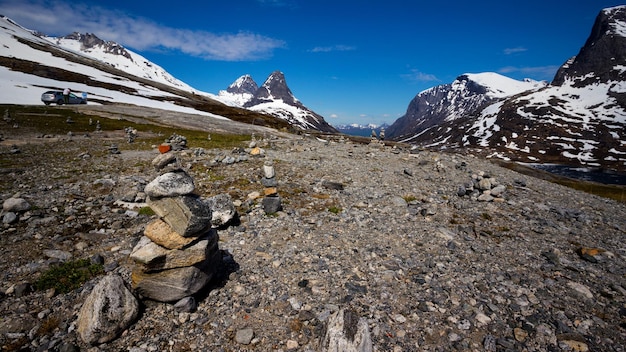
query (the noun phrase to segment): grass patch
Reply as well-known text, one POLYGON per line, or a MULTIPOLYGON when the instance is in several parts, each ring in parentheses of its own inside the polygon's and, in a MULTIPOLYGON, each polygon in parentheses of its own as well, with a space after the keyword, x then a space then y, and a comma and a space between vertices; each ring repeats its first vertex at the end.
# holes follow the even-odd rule
POLYGON ((408 203, 410 203, 417 200, 417 198, 415 196, 411 195, 406 195, 408 196, 404 196, 403 199, 408 203))
POLYGON ((138 212, 140 216, 141 215, 151 216, 155 215, 155 211, 148 206, 144 206, 146 207, 141 207, 138 212))
POLYGON ((78 259, 80 260, 71 261, 58 265, 53 266, 41 275, 41 276, 36 282, 34 287, 38 290, 46 290, 51 288, 55 288, 55 293, 67 293, 82 286, 86 281, 103 273, 103 266, 99 264, 92 264, 89 259, 78 259))
POLYGON ((339 207, 335 206, 332 206, 328 208, 328 211, 334 214, 337 214, 341 212, 343 210, 339 207))
MULTIPOLYGON (((243 134, 229 134, 211 133, 209 138, 209 134, 205 131, 166 126, 150 123, 137 123, 124 118, 112 119, 89 115, 88 111, 83 112, 65 108, 59 108, 55 106, 44 106, 0 105, 0 113, 3 117, 8 112, 11 121, 0 121, 0 129, 6 129, 6 138, 13 134, 21 134, 30 133, 38 135, 52 135, 67 136, 70 131, 76 136, 88 134, 92 136, 96 135, 96 125, 99 121, 101 133, 105 135, 109 132, 117 131, 123 133, 125 128, 130 127, 138 130, 137 137, 134 143, 117 143, 120 150, 128 150, 147 149, 154 145, 162 143, 174 134, 183 135, 187 140, 187 147, 192 148, 227 148, 240 147, 243 142, 250 140, 251 136, 243 134), (14 124, 20 127, 14 130, 14 124)), ((150 121, 146 117, 145 121, 150 121)))

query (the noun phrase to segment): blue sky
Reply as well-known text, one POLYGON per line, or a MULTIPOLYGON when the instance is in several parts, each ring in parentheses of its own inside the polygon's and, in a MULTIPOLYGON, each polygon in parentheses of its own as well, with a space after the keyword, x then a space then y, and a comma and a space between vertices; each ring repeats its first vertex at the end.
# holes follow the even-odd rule
POLYGON ((596 16, 602 8, 621 5, 617 2, 598 0, 532 0, 509 2, 498 1, 320 0, 122 1, 80 1, 0 0, 0 14, 7 16, 25 27, 51 35, 65 35, 75 31, 93 33, 103 39, 116 41, 161 66, 176 77, 199 90, 216 94, 244 74, 250 74, 260 86, 273 70, 282 71, 293 94, 308 107, 323 116, 331 124, 356 123, 391 123, 404 114, 411 99, 425 89, 450 82, 463 73, 496 72, 515 79, 551 80, 560 65, 579 51, 589 35, 596 16))

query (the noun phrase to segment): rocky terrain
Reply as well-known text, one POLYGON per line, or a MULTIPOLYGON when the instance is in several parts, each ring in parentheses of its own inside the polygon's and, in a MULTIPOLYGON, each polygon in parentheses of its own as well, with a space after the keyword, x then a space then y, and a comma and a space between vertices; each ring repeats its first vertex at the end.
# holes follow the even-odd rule
MULTIPOLYGON (((116 273, 130 285, 131 253, 154 215, 144 211, 144 187, 159 174, 150 162, 160 153, 154 145, 142 144, 143 135, 139 133, 130 149, 122 131, 84 136, 32 136, 2 124, 0 199, 4 202, 0 239, 0 345, 3 351, 327 351, 332 319, 338 311, 345 310, 344 323, 363 321, 366 337, 357 351, 625 351, 626 339, 626 205, 513 172, 479 156, 421 151, 378 143, 358 144, 339 137, 255 133, 254 142, 264 152, 252 156, 250 141, 234 149, 197 148, 193 144, 176 154, 201 196, 230 195, 239 215, 235 221, 217 228, 223 263, 213 281, 194 297, 198 307, 179 309, 178 305, 142 299, 138 319, 112 341, 90 347, 77 334, 77 317, 83 304, 100 279, 116 273), (104 273, 68 293, 34 289, 34 282, 54 264, 81 258, 103 258, 104 273), (282 210, 266 213, 262 204, 264 166, 273 164, 282 210), (26 208, 7 209, 7 200, 24 199, 26 208), (120 147, 112 154, 111 143, 120 147)), ((345 327, 343 333, 351 337, 359 335, 345 327)))

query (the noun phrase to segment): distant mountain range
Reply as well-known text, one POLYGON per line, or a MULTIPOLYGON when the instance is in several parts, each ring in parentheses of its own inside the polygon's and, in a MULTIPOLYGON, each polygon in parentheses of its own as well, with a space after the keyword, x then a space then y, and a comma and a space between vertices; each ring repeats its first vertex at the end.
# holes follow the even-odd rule
POLYGON ((410 103, 405 114, 388 128, 387 136, 396 140, 436 148, 461 148, 477 150, 495 157, 525 162, 555 163, 622 170, 626 170, 626 5, 605 9, 598 15, 589 37, 579 53, 561 66, 552 82, 517 81, 492 73, 460 75, 454 82, 434 87, 419 93, 410 103))
POLYGON ((350 124, 334 125, 335 128, 341 133, 349 135, 356 136, 368 137, 372 136, 372 132, 374 132, 378 138, 382 129, 384 131, 390 126, 385 123, 380 125, 372 124, 365 125, 355 124, 350 124))

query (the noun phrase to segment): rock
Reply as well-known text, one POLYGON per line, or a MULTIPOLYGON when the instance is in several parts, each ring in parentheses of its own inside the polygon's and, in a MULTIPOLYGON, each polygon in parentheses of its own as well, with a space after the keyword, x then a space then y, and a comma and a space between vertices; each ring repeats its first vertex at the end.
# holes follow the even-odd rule
POLYGON ((457 191, 457 195, 460 197, 462 197, 466 195, 467 191, 468 190, 464 187, 466 186, 460 185, 462 186, 458 186, 457 191))
POLYGON ((264 188, 264 194, 266 197, 269 196, 275 196, 279 193, 278 192, 277 188, 274 187, 264 188))
POLYGON ((163 153, 158 155, 154 160, 153 158, 152 164, 155 168, 156 170, 160 170, 171 164, 176 164, 178 160, 177 159, 176 154, 172 153, 163 153))
POLYGON ((490 178, 483 178, 478 181, 478 188, 483 191, 486 190, 490 190, 492 187, 492 183, 490 178))
POLYGON ((281 198, 277 196, 275 197, 267 197, 263 198, 262 203, 263 209, 265 213, 270 214, 275 213, 281 210, 282 210, 282 205, 281 198))
POLYGON ((118 335, 132 324, 138 316, 139 312, 139 303, 130 290, 126 287, 122 278, 118 275, 107 275, 98 282, 83 304, 78 315, 77 324, 77 330, 81 338, 85 343, 93 345, 105 343, 115 339, 118 335))
POLYGON ((265 178, 270 179, 274 178, 275 176, 275 170, 273 165, 274 164, 268 161, 263 166, 263 173, 265 178))
POLYGON ((577 282, 569 281, 567 284, 570 288, 574 290, 574 292, 583 298, 588 299, 593 299, 593 295, 590 289, 586 286, 577 282))
POLYGON ((322 186, 325 188, 333 190, 338 190, 340 191, 344 189, 344 185, 338 182, 323 180, 322 182, 322 186))
POLYGON ((134 270, 131 275, 133 288, 143 297, 154 300, 164 302, 173 302, 194 294, 201 290, 212 278, 219 268, 221 261, 221 253, 217 252, 213 258, 193 266, 166 270, 150 273, 146 273, 139 270, 134 270))
POLYGON ((17 213, 29 210, 31 206, 25 199, 21 198, 9 198, 3 202, 3 210, 6 212, 12 212, 17 213))
POLYGON ((178 172, 168 172, 157 177, 145 187, 144 191, 150 198, 174 197, 186 195, 190 194, 194 191, 195 187, 193 179, 185 172, 180 171, 178 172))
POLYGON ((198 197, 189 195, 172 198, 149 198, 147 203, 159 217, 160 217, 176 232, 185 237, 197 236, 210 226, 211 216, 211 211, 198 197))
POLYGON ((172 229, 167 223, 160 219, 156 219, 147 225, 144 231, 144 236, 148 237, 152 241, 160 246, 170 249, 181 249, 197 239, 193 237, 183 237, 172 229))
POLYGON ((349 309, 341 309, 328 318, 326 333, 323 340, 322 351, 327 352, 372 352, 373 348, 368 325, 366 319, 358 317, 355 312, 349 309))
POLYGON ((243 328, 245 329, 238 330, 236 333, 235 338, 236 342, 240 344, 247 345, 251 343, 252 339, 254 336, 254 332, 252 328, 243 328))
POLYGON ((2 219, 2 223, 7 224, 13 224, 17 222, 18 221, 18 217, 16 213, 12 212, 8 212, 4 214, 2 219))
POLYGON ((182 312, 191 313, 197 310, 197 303, 193 296, 189 296, 184 298, 183 298, 174 304, 174 309, 179 312, 182 312))
POLYGON ((278 181, 275 179, 277 178, 262 178, 261 180, 261 184, 265 187, 277 187, 278 185, 278 181))
POLYGON ((66 251, 58 250, 43 250, 43 254, 48 257, 51 258, 57 259, 61 261, 66 261, 72 258, 72 254, 66 251))
POLYGON ((490 192, 491 192, 490 194, 495 197, 499 197, 503 194, 506 189, 506 186, 502 185, 497 185, 497 186, 491 189, 490 192))
POLYGON ((213 227, 219 227, 227 224, 234 219, 237 214, 236 210, 231 197, 229 194, 220 194, 204 200, 204 202, 211 211, 212 214, 211 223, 213 227))
POLYGON ((183 250, 179 249, 168 249, 160 246, 152 241, 147 237, 142 237, 133 250, 130 256, 131 259, 140 266, 142 271, 149 272, 192 266, 210 259, 218 253, 218 246, 217 248, 218 237, 216 231, 209 231, 196 242, 183 250))

